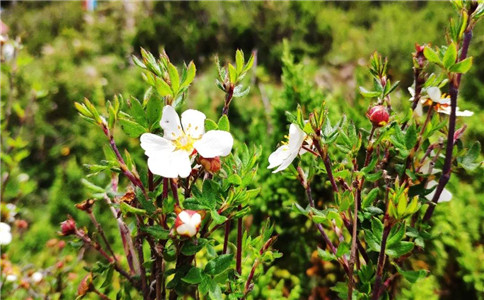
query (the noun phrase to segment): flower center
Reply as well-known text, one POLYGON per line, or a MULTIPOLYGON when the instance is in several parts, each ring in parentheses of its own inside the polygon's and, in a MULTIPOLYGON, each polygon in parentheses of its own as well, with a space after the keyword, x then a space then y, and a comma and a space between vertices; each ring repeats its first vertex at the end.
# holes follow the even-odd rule
POLYGON ((192 152, 194 148, 193 145, 194 141, 190 136, 183 133, 174 141, 175 146, 177 150, 183 150, 190 153, 192 152))

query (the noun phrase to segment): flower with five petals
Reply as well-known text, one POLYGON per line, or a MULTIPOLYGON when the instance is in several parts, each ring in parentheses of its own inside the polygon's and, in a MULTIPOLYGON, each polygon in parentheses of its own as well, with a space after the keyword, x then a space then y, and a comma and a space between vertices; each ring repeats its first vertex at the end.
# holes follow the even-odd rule
POLYGON ((228 131, 214 130, 205 132, 204 122, 207 117, 201 112, 196 110, 190 109, 182 113, 181 117, 181 121, 175 109, 168 105, 164 107, 162 117, 160 124, 164 132, 163 137, 150 133, 146 133, 141 136, 141 146, 148 157, 148 167, 152 173, 167 178, 188 177, 192 169, 192 163, 190 157, 196 153, 205 158, 213 158, 219 156, 227 156, 231 151, 233 144, 233 137, 228 131))

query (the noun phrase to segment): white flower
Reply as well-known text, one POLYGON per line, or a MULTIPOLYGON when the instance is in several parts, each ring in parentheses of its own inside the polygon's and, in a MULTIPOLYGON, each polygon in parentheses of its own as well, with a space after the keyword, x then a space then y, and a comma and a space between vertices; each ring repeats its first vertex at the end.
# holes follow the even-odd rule
MULTIPOLYGON (((451 200, 452 198, 452 194, 448 190, 444 188, 439 198, 438 202, 447 202, 451 200)), ((424 174, 429 174, 430 172, 430 160, 427 160, 422 166, 420 170, 424 174)), ((438 181, 432 180, 427 183, 425 187, 426 189, 430 189, 438 185, 438 181)), ((435 194, 435 188, 433 191, 425 196, 427 200, 432 201, 435 194)), ((440 172, 441 171, 433 168, 432 169, 431 174, 435 174, 440 172)), ((433 150, 431 154, 434 154, 433 150)))
MULTIPOLYGON (((427 92, 429 99, 423 99, 424 105, 434 105, 435 110, 440 113, 443 113, 449 115, 451 114, 451 103, 450 96, 441 93, 440 89, 437 87, 428 87, 427 92)), ((471 116, 475 113, 467 110, 461 112, 457 106, 456 112, 456 116, 464 116, 462 117, 471 116)))
POLYGON ((281 171, 287 168, 292 162, 300 152, 303 143, 306 138, 306 134, 295 124, 291 124, 289 130, 289 134, 288 143, 281 146, 274 151, 269 157, 269 164, 268 169, 279 167, 272 172, 275 173, 281 171))
MULTIPOLYGON (((444 188, 439 198, 438 202, 448 202, 452 199, 452 195, 448 190, 444 188)), ((434 180, 430 180, 432 181, 429 181, 426 188, 429 189, 434 187, 438 185, 438 182, 434 180)), ((435 188, 433 191, 425 196, 431 202, 435 194, 435 188)))
POLYGON ((0 245, 7 245, 11 243, 12 239, 11 228, 7 223, 1 222, 0 223, 0 245))
POLYGON ((148 166, 151 172, 166 178, 188 177, 192 169, 190 158, 195 149, 202 157, 209 158, 213 158, 219 156, 227 156, 231 151, 233 144, 233 137, 229 132, 217 130, 212 130, 205 133, 204 122, 206 117, 202 112, 190 109, 185 111, 181 116, 181 123, 178 115, 172 106, 165 106, 160 124, 164 131, 164 136, 162 137, 150 133, 146 133, 141 136, 141 146, 148 157, 148 166))
POLYGON ((9 282, 13 282, 17 281, 17 276, 13 274, 10 274, 6 276, 6 281, 9 282))
POLYGON ((175 223, 175 227, 178 234, 182 236, 193 237, 197 233, 201 223, 201 216, 198 212, 191 210, 182 210, 177 216, 175 223))
POLYGON ((34 272, 31 276, 33 282, 37 283, 41 281, 43 278, 43 276, 41 272, 34 272))

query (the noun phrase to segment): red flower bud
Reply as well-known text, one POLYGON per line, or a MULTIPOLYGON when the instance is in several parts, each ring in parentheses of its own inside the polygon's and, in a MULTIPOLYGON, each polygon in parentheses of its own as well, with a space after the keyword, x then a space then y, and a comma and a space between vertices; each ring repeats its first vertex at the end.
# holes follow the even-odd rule
POLYGON ((16 219, 14 223, 19 230, 24 230, 28 228, 28 223, 27 221, 22 219, 18 219, 17 221, 16 219))
POLYGON ((75 234, 77 230, 75 221, 70 216, 67 220, 61 223, 61 234, 65 236, 75 234))
POLYGON ((381 105, 376 105, 368 110, 367 115, 367 116, 372 123, 375 127, 379 127, 383 126, 387 124, 389 119, 389 115, 388 111, 385 106, 381 105))
POLYGON ((200 156, 199 158, 199 162, 207 172, 211 173, 215 173, 219 171, 221 168, 221 164, 220 157, 210 158, 205 158, 200 156))

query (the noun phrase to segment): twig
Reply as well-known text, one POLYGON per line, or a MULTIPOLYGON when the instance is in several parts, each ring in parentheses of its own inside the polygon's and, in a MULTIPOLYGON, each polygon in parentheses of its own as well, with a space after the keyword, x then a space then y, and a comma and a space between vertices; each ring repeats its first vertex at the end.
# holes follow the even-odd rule
MULTIPOLYGON (((239 275, 243 274, 242 273, 242 250, 243 226, 243 217, 241 217, 236 221, 238 221, 237 226, 237 241, 236 262, 236 270, 239 275)), ((242 209, 242 207, 240 204, 238 208, 239 213, 242 209)))

